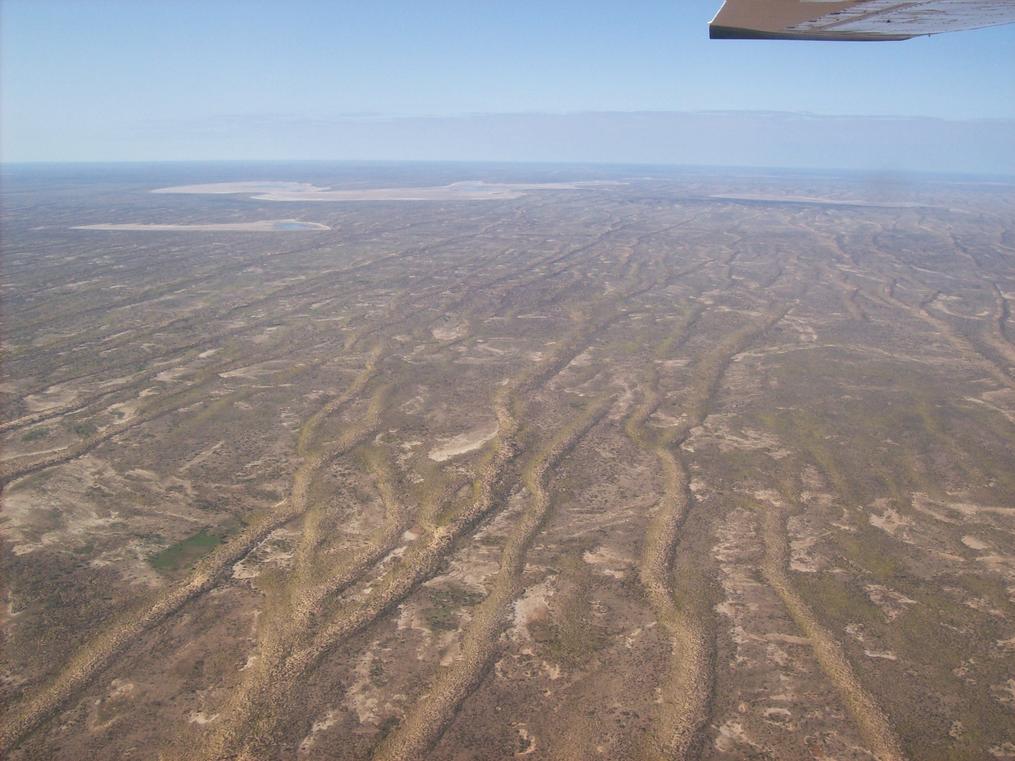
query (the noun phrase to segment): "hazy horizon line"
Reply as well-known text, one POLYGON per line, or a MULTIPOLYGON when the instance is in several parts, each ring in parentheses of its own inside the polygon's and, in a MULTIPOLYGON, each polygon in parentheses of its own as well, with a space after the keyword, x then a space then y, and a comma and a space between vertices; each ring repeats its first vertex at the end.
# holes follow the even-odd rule
POLYGON ((702 170, 737 172, 778 172, 808 174, 826 173, 868 176, 881 174, 896 175, 921 175, 941 177, 975 177, 1005 179, 1015 182, 1015 172, 947 171, 927 169, 872 169, 836 166, 808 167, 780 165, 714 164, 693 164, 689 163, 555 160, 542 160, 422 159, 322 158, 241 158, 203 159, 125 159, 91 160, 76 159, 0 161, 0 171, 10 168, 46 167, 163 166, 186 165, 239 165, 254 164, 277 165, 297 164, 376 165, 402 165, 525 166, 580 168, 608 168, 702 170))
POLYGON ((803 109, 768 109, 764 108, 746 109, 729 108, 689 109, 638 108, 634 109, 588 109, 547 109, 497 110, 488 111, 472 110, 445 112, 350 111, 297 113, 265 110, 248 112, 224 112, 197 119, 151 119, 149 123, 173 123, 191 121, 211 121, 225 119, 273 119, 289 121, 351 121, 427 120, 458 119, 493 116, 583 116, 606 115, 660 115, 675 114, 698 115, 783 115, 820 118, 855 118, 897 120, 913 119, 952 122, 987 121, 1015 121, 1015 116, 978 116, 950 117, 921 113, 886 113, 851 111, 822 112, 803 109))
POLYGON ((62 132, 48 135, 4 133, 0 155, 2 164, 51 163, 153 163, 171 161, 309 161, 534 163, 830 169, 1015 175, 1015 118, 951 118, 895 115, 872 116, 764 110, 640 111, 480 112, 462 116, 329 117, 282 114, 223 114, 207 118, 163 119, 112 125, 80 134, 70 143, 62 132))

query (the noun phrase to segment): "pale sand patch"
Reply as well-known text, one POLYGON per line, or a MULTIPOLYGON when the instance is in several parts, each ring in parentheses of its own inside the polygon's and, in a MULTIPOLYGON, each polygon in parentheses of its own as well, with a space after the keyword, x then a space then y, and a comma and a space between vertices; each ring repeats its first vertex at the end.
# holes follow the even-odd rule
POLYGON ((748 428, 735 433, 722 421, 718 419, 712 424, 720 451, 724 453, 739 450, 757 451, 756 450, 766 451, 775 459, 782 459, 789 455, 789 451, 781 447, 781 442, 777 437, 748 428))
POLYGON ((536 751, 537 745, 535 736, 528 731, 525 724, 519 723, 516 727, 520 739, 525 749, 514 754, 517 757, 530 755, 536 751))
POLYGON ((185 463, 178 470, 182 472, 194 466, 203 462, 213 454, 225 444, 225 440, 220 440, 220 441, 201 451, 185 463))
POLYGON ((625 579, 627 569, 631 566, 631 561, 605 546, 600 545, 593 551, 584 551, 583 556, 583 561, 598 568, 599 572, 616 579, 625 579))
POLYGON ((78 397, 78 391, 53 385, 41 393, 24 397, 23 401, 29 413, 44 412, 73 402, 78 397))
POLYGON ((764 635, 764 639, 771 642, 779 642, 787 644, 806 646, 810 644, 808 639, 805 637, 794 635, 775 632, 771 632, 764 635))
POLYGON ((984 550, 989 548, 989 545, 985 542, 971 535, 965 535, 961 540, 964 545, 974 550, 984 550))
POLYGON ((903 541, 910 541, 908 530, 914 523, 908 518, 892 508, 887 508, 883 514, 877 515, 872 513, 868 517, 870 524, 903 541))
POLYGON ((765 720, 778 724, 784 725, 792 720, 792 712, 788 709, 780 707, 771 707, 763 710, 762 714, 765 720))
POLYGON ((202 711, 191 714, 189 718, 189 723, 195 723, 199 725, 205 725, 215 721, 215 720, 219 718, 219 714, 213 714, 209 716, 202 711))
POLYGON ((1000 745, 991 746, 989 749, 990 754, 1000 761, 1012 761, 1015 757, 1015 744, 1007 741, 1000 745))
POLYGON ((717 736, 714 742, 715 748, 719 751, 725 753, 742 752, 742 747, 758 748, 757 744, 752 741, 745 731, 741 722, 733 720, 729 720, 719 727, 717 736))
POLYGON ((1015 516, 1015 507, 1005 506, 985 505, 963 502, 945 502, 933 499, 922 493, 913 493, 913 504, 914 508, 946 522, 959 523, 955 520, 950 520, 943 516, 941 511, 933 508, 942 508, 956 512, 965 517, 974 517, 980 514, 991 514, 1015 516))
POLYGON ((1006 578, 1009 582, 1015 579, 1015 557, 1009 555, 993 554, 984 554, 977 557, 977 560, 985 566, 990 571, 1006 578))
POLYGON ((346 691, 344 705, 355 714, 360 724, 376 724, 378 720, 378 710, 380 706, 380 692, 373 684, 370 674, 371 667, 374 659, 374 654, 369 650, 357 660, 354 672, 356 677, 346 691))
POLYGON ((329 728, 335 724, 337 720, 335 710, 328 710, 322 719, 316 720, 312 725, 309 734, 304 738, 299 747, 299 753, 306 753, 310 751, 316 741, 316 734, 329 728))
POLYGON ((151 193, 216 194, 262 193, 273 192, 305 192, 325 190, 326 188, 317 187, 309 183, 282 181, 246 181, 244 182, 231 182, 209 183, 169 187, 152 190, 151 193))
POLYGON ((251 338, 251 341, 256 344, 264 344, 270 341, 273 333, 279 330, 282 327, 277 325, 265 328, 260 334, 251 338))
POLYGON ((294 555, 293 545, 295 533, 293 529, 285 528, 278 528, 270 534, 245 557, 232 566, 232 577, 238 580, 256 579, 266 570, 271 567, 287 569, 294 555))
POLYGON ((886 650, 882 651, 864 649, 864 652, 867 657, 878 659, 884 659, 893 661, 897 661, 897 656, 891 651, 886 650))
POLYGON ((241 367, 230 371, 218 373, 219 377, 225 379, 241 378, 249 380, 258 380, 263 376, 271 374, 283 368, 286 362, 277 360, 269 360, 269 361, 241 367))
POLYGON ((624 183, 610 181, 563 182, 555 183, 489 183, 482 181, 464 181, 439 186, 380 188, 335 190, 297 182, 253 182, 213 183, 162 188, 150 192, 156 193, 217 194, 246 194, 256 200, 277 201, 335 201, 339 202, 360 201, 443 201, 466 200, 509 200, 521 197, 530 191, 551 190, 575 190, 606 185, 616 185, 624 183))
POLYGON ((8 488, 4 496, 3 514, 0 523, 7 542, 15 555, 24 555, 43 548, 72 546, 86 541, 90 534, 100 534, 122 520, 119 514, 112 510, 101 510, 89 501, 82 498, 87 488, 100 481, 99 475, 111 474, 111 468, 86 455, 69 470, 72 474, 60 473, 65 478, 75 478, 79 485, 75 490, 66 489, 60 494, 61 500, 55 499, 49 491, 31 488, 12 490, 8 488), (54 516, 58 518, 56 525, 52 525, 54 516))
POLYGON ((903 613, 908 605, 914 605, 918 602, 911 599, 900 593, 885 586, 872 584, 866 586, 865 590, 870 600, 879 608, 890 622, 903 613))
POLYGON ((168 369, 157 374, 153 379, 157 382, 164 382, 169 383, 175 381, 188 372, 188 368, 184 366, 179 366, 179 367, 168 369))
POLYGON ((497 435, 499 425, 494 421, 453 437, 445 442, 440 446, 430 451, 429 458, 437 462, 443 462, 449 459, 478 449, 497 435))
MULTIPOLYGON (((419 604, 407 603, 399 607, 399 616, 397 622, 398 630, 408 629, 419 633, 420 639, 416 651, 417 660, 422 661, 427 658, 431 645, 435 645, 435 638, 434 633, 424 618, 419 604)), ((446 645, 450 645, 456 635, 454 631, 444 632, 444 636, 437 638, 436 644, 439 650, 446 645)))
POLYGON ((134 692, 136 685, 132 682, 118 678, 114 678, 110 683, 110 689, 108 693, 108 698, 113 699, 126 696, 134 692))
POLYGON ((810 533, 806 534, 802 533, 811 529, 802 522, 798 516, 792 516, 788 523, 790 530, 790 568, 794 571, 806 573, 814 573, 822 570, 825 564, 824 558, 815 555, 815 549, 824 535, 810 533))
POLYGON ((1011 423, 1015 423, 1015 414, 1008 410, 998 406, 986 400, 973 397, 964 397, 965 400, 988 408, 1001 414, 1011 423))
POLYGON ((535 621, 546 618, 549 614, 548 600, 553 595, 552 581, 548 579, 530 587, 514 602, 513 621, 513 629, 523 640, 531 640, 531 636, 528 630, 528 624, 535 621))
POLYGON ((1005 705, 1011 706, 1015 705, 1015 679, 1009 679, 1005 682, 1000 684, 991 685, 991 691, 997 701, 1005 705))
POLYGON ((5 462, 18 459, 30 457, 38 457, 42 455, 66 451, 67 447, 61 446, 40 450, 35 450, 23 452, 15 452, 7 451, 0 454, 0 462, 5 462))
POLYGON ((281 232, 331 230, 329 226, 318 223, 301 221, 294 219, 264 220, 252 222, 230 223, 176 224, 150 224, 128 223, 118 224, 110 223, 74 226, 69 229, 79 230, 160 232, 281 232))
POLYGON ((676 427, 682 424, 686 418, 685 414, 678 417, 672 416, 660 410, 656 410, 647 420, 648 425, 659 428, 665 428, 676 427))
POLYGON ((138 399, 115 403, 108 408, 108 412, 116 416, 119 422, 125 422, 137 416, 141 406, 141 401, 138 399))
POLYGON ((1005 613, 992 604, 991 600, 986 597, 981 596, 976 598, 967 599, 963 600, 963 604, 972 609, 982 612, 1000 619, 1004 619, 1005 613))
POLYGON ((467 324, 463 323, 458 323, 451 326, 439 326, 432 328, 431 332, 435 339, 442 341, 448 341, 457 339, 465 335, 467 331, 467 324))
POLYGON ((751 492, 757 501, 766 502, 776 507, 780 507, 784 505, 783 499, 777 491, 770 489, 758 489, 751 492))

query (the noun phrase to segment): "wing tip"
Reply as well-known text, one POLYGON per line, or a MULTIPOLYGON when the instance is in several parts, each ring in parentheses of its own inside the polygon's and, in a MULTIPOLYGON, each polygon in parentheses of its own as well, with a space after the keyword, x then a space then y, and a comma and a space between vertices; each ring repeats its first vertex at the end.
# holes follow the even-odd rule
POLYGON ((901 41, 910 39, 915 35, 896 35, 842 34, 830 33, 812 34, 789 32, 775 32, 755 29, 736 27, 711 23, 709 27, 709 39, 736 40, 786 40, 809 41, 901 41))

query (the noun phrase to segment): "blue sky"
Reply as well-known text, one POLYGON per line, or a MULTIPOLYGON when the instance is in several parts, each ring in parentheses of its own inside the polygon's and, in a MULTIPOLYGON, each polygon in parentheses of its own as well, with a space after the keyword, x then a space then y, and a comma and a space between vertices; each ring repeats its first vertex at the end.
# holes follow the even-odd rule
MULTIPOLYGON (((0 155, 5 161, 115 159, 304 157, 301 130, 356 119, 384 117, 453 117, 478 114, 661 111, 788 111, 827 114, 927 116, 953 120, 1015 118, 1015 25, 895 43, 832 43, 708 41, 706 26, 720 0, 667 0, 663 2, 382 2, 145 1, 2 0, 0 63, 0 155), (227 155, 229 132, 251 151, 269 151, 272 155, 227 155), (244 121, 259 125, 256 141, 244 121)), ((323 142, 321 158, 365 158, 323 142)), ((388 156, 393 146, 356 149, 388 156)))

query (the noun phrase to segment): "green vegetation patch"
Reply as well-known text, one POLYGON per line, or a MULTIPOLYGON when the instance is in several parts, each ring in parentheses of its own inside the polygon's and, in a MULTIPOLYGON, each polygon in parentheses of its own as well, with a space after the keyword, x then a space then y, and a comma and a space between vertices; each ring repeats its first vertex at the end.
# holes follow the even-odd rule
POLYGON ((76 422, 70 425, 70 430, 79 437, 86 438, 92 436, 98 431, 98 427, 91 421, 84 421, 80 422, 76 422))
POLYGON ((889 539, 871 527, 865 526, 854 535, 840 534, 835 537, 835 541, 840 547, 845 557, 869 573, 879 581, 886 582, 903 573, 905 569, 900 557, 904 552, 899 543, 889 539))
POLYGON ((449 631, 458 629, 458 610, 463 607, 473 606, 483 599, 484 595, 460 586, 455 585, 428 589, 428 596, 431 604, 422 611, 429 627, 433 630, 449 631))
POLYGON ((577 554, 564 559, 561 564, 562 585, 556 597, 556 605, 552 620, 533 621, 528 626, 530 634, 551 660, 574 668, 588 665, 594 654, 607 643, 606 630, 594 620, 592 612, 592 570, 577 554))
POLYGON ((149 562, 155 569, 165 572, 173 572, 190 566, 223 541, 224 533, 220 531, 204 529, 181 541, 174 544, 149 557, 149 562))
POLYGON ((24 434, 20 439, 24 442, 31 442, 46 438, 49 434, 49 429, 45 427, 37 427, 24 434))
POLYGON ((841 579, 831 574, 820 574, 812 578, 802 575, 795 580, 801 595, 815 611, 819 619, 830 620, 834 623, 833 629, 844 629, 847 624, 858 622, 866 626, 879 627, 883 619, 881 612, 869 599, 860 586, 841 579))

